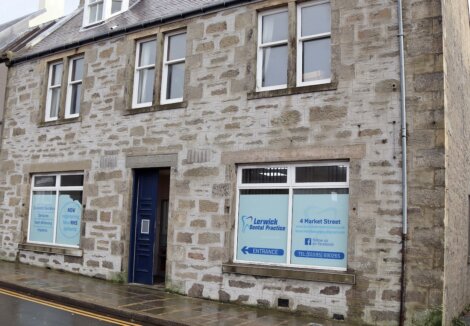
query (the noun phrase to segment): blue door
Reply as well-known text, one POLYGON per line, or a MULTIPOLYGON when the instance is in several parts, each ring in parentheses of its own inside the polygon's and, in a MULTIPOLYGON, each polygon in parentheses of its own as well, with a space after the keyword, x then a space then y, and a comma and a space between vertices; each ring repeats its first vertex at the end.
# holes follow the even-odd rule
POLYGON ((129 282, 134 283, 149 284, 153 284, 154 247, 155 239, 155 230, 157 210, 158 170, 144 169, 146 170, 135 170, 132 223, 131 238, 130 264, 129 273, 129 282))

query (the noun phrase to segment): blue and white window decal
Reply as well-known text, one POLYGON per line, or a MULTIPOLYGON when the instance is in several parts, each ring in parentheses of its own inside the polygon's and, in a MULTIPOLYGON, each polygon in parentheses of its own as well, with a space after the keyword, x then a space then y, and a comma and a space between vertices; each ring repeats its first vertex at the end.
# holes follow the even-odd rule
POLYGON ((83 174, 50 174, 46 175, 37 175, 33 177, 28 236, 28 242, 40 244, 73 247, 78 247, 80 241, 81 219, 83 211, 82 205, 83 183, 83 174))
POLYGON ((238 171, 238 205, 235 261, 247 263, 341 270, 347 270, 349 193, 348 185, 349 180, 347 163, 335 163, 309 164, 282 166, 268 166, 240 167, 238 171))

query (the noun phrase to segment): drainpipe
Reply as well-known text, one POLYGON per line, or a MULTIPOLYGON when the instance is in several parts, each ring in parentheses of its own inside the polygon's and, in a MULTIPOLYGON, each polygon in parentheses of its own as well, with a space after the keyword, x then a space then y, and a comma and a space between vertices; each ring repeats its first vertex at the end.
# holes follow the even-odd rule
POLYGON ((400 324, 401 326, 405 325, 406 313, 405 303, 406 301, 406 255, 408 227, 408 216, 407 212, 408 208, 407 195, 408 188, 407 175, 407 133, 406 110, 406 99, 405 58, 404 39, 403 16, 403 5, 402 0, 398 0, 398 7, 399 43, 400 77, 401 129, 402 153, 402 235, 402 250, 401 279, 401 290, 400 313, 400 324))

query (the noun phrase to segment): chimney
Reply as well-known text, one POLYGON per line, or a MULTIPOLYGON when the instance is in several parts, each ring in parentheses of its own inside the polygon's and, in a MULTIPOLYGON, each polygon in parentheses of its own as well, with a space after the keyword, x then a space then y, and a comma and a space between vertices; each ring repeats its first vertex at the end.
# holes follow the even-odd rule
POLYGON ((65 11, 64 2, 63 0, 39 0, 39 10, 45 10, 45 12, 30 20, 29 25, 31 27, 39 25, 44 23, 64 16, 65 11))

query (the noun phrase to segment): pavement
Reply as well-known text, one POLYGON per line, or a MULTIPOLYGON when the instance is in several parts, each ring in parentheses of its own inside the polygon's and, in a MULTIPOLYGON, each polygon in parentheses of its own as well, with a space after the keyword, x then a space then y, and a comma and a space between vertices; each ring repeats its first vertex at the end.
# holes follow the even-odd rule
POLYGON ((31 266, 24 264, 0 261, 0 287, 32 295, 64 304, 122 318, 134 320, 141 323, 168 326, 268 326, 313 326, 332 325, 331 321, 319 321, 312 317, 294 313, 232 304, 193 298, 165 292, 161 289, 143 287, 138 285, 120 284, 70 273, 31 266))

